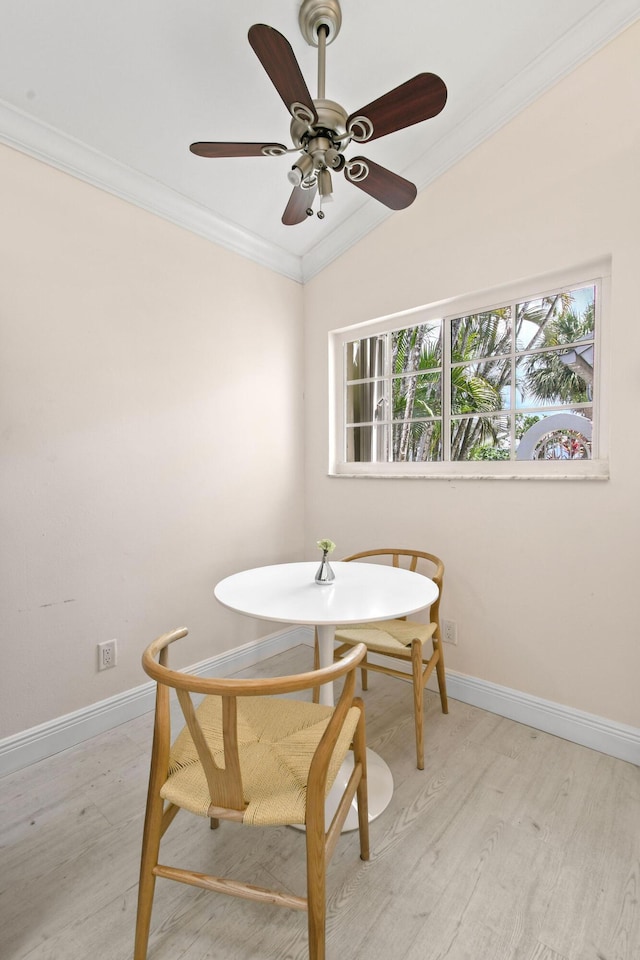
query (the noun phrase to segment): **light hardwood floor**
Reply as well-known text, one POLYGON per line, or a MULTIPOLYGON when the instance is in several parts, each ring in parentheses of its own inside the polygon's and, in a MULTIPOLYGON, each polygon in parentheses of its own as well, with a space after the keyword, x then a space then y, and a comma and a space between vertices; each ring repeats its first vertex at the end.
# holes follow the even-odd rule
MULTIPOLYGON (((640 960, 640 768, 452 700, 448 717, 441 715, 438 696, 427 692, 425 771, 415 770, 411 685, 370 673, 370 689, 365 696, 369 745, 388 760, 396 785, 391 805, 371 826, 371 861, 359 861, 356 833, 343 834, 328 872, 328 960, 640 960)), ((0 956, 5 960, 128 960, 132 954, 138 866, 151 734, 150 714, 0 780, 0 956)), ((305 914, 212 894, 160 880, 157 887, 148 960, 304 960, 307 955, 305 914)), ((210 832, 207 821, 181 813, 164 840, 170 856, 195 869, 226 871, 252 882, 304 892, 304 835, 288 827, 257 831, 230 823, 210 832)), ((262 664, 260 672, 279 674, 308 668, 310 648, 299 647, 262 664)))

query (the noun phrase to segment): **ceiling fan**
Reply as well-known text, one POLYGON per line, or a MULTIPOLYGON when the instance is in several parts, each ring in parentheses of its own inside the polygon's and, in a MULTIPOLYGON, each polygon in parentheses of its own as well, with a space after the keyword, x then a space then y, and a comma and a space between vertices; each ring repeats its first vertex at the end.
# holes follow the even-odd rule
POLYGON ((209 158, 280 156, 290 153, 299 153, 288 174, 293 190, 282 217, 284 225, 296 225, 314 214, 313 205, 317 192, 320 197, 319 219, 324 219, 323 204, 332 199, 331 171, 342 172, 348 181, 391 209, 399 210, 409 206, 416 197, 417 187, 409 181, 363 156, 346 159, 344 152, 351 142, 366 143, 435 116, 444 108, 448 89, 439 77, 431 73, 421 73, 349 115, 340 104, 325 98, 326 46, 337 37, 342 20, 339 0, 303 0, 299 13, 299 24, 303 37, 309 44, 318 48, 318 94, 316 100, 312 98, 291 46, 285 37, 272 27, 256 23, 248 31, 249 42, 292 117, 290 132, 294 146, 290 148, 278 143, 194 142, 189 149, 196 155, 209 158))

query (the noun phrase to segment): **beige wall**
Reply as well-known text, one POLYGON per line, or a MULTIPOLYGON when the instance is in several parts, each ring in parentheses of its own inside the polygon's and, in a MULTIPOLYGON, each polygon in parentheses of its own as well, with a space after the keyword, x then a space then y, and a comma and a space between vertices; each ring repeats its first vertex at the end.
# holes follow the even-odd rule
POLYGON ((334 538, 342 555, 361 547, 415 545, 438 552, 447 563, 442 613, 458 622, 459 645, 445 648, 450 668, 623 723, 639 726, 640 641, 638 624, 640 446, 637 425, 640 355, 639 279, 640 238, 640 24, 628 30, 419 195, 413 207, 393 217, 308 284, 305 290, 306 328, 306 413, 308 442, 306 457, 306 547, 318 536, 334 538), (611 478, 609 482, 389 480, 327 477, 327 330, 450 297, 565 268, 607 255, 612 256, 612 303, 606 321, 610 354, 603 386, 609 401, 611 478), (339 311, 325 310, 323 291, 328 289, 339 311))
POLYGON ((1 599, 0 738, 144 683, 139 661, 142 645, 163 630, 186 624, 193 631, 176 662, 193 663, 265 633, 264 626, 222 610, 213 598, 213 585, 221 576, 242 567, 302 554, 302 349, 302 287, 115 198, 7 148, 0 148, 0 421, 1 599), (116 637, 119 643, 118 669, 97 673, 96 643, 116 637))
POLYGON ((640 25, 634 26, 498 133, 303 289, 299 286, 115 198, 6 148, 0 148, 0 416, 1 605, 0 738, 108 697, 144 682, 139 665, 140 646, 160 631, 185 623, 193 630, 180 660, 190 664, 264 634, 265 626, 220 610, 211 593, 216 579, 243 566, 316 555, 315 538, 332 537, 341 553, 378 544, 420 544, 441 554, 448 565, 442 612, 458 622, 459 646, 447 648, 449 666, 455 670, 639 727, 637 688, 640 665, 637 623, 639 447, 636 436, 640 357, 638 286, 640 202, 640 25), (605 387, 610 409, 610 482, 405 481, 327 478, 327 333, 329 329, 608 255, 612 257, 612 304, 606 321, 610 351, 605 387), (96 643, 118 637, 119 668, 96 672, 96 643), (325 310, 323 291, 329 287, 337 313, 325 310))

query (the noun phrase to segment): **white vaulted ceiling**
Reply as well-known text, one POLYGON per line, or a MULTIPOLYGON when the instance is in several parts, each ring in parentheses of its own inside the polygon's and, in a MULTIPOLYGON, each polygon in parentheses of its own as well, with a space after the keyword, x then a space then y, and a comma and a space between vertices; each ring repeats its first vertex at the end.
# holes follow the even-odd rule
MULTIPOLYGON (((0 140, 152 211, 297 280, 308 279, 388 216, 398 216, 335 174, 335 199, 322 222, 314 217, 294 227, 284 227, 280 219, 292 189, 286 177, 291 157, 206 160, 191 154, 187 146, 195 140, 290 142, 288 113, 246 38, 252 23, 267 23, 283 33, 292 45, 313 97, 317 94, 317 50, 305 43, 298 26, 299 0, 113 0, 2 0, 0 7, 0 140)), ((350 113, 418 73, 428 70, 441 76, 449 89, 445 111, 435 118, 356 149, 412 181, 421 189, 640 15, 639 0, 396 0, 342 0, 342 29, 327 51, 326 96, 341 103, 350 113)))

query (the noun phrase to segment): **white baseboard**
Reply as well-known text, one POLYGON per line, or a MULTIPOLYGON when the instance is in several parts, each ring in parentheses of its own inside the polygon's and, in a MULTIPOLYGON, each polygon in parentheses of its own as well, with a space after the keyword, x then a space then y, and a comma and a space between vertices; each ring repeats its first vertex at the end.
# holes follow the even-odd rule
MULTIPOLYGON (((640 729, 611 721, 604 718, 489 682, 447 670, 447 690, 450 697, 586 747, 640 766, 640 729)), ((428 685, 431 689, 431 680, 428 685)))
MULTIPOLYGON (((640 728, 632 727, 509 688, 447 669, 447 690, 449 698, 466 703, 611 756, 640 766, 640 728)), ((427 686, 428 690, 437 691, 437 679, 432 675, 427 686)), ((387 658, 370 655, 370 659, 391 663, 387 658)))
MULTIPOLYGON (((448 670, 447 685, 450 697, 581 745, 640 766, 640 729, 621 724, 515 690, 448 670)), ((150 682, 0 741, 0 776, 16 771, 37 761, 53 755, 152 710, 154 705, 154 683, 150 682)), ((294 627, 223 653, 190 667, 190 671, 199 675, 226 676, 298 645, 313 643, 313 630, 307 627, 294 627)), ((435 682, 433 677, 429 683, 430 690, 435 682)))
MULTIPOLYGON (((140 686, 6 738, 0 741, 0 777, 36 762, 46 758, 153 710, 154 706, 155 684, 151 681, 140 686)), ((246 644, 208 659, 187 669, 200 676, 226 676, 303 643, 313 643, 313 633, 305 628, 294 627, 246 644)))

